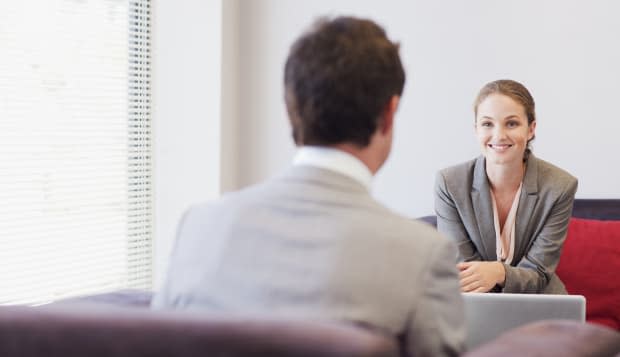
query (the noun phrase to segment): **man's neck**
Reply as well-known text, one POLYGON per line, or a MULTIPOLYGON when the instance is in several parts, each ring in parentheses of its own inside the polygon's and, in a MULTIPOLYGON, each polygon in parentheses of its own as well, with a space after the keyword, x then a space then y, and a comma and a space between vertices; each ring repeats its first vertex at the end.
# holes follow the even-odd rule
POLYGON ((295 165, 304 165, 313 166, 332 171, 348 176, 359 182, 370 190, 373 175, 365 163, 361 161, 358 157, 346 151, 333 147, 309 146, 304 146, 299 148, 292 163, 295 165))
POLYGON ((370 171, 373 175, 378 171, 383 162, 377 159, 376 155, 373 155, 373 151, 368 148, 370 147, 360 148, 359 146, 349 143, 342 143, 329 146, 331 147, 345 152, 355 157, 360 160, 363 164, 367 166, 370 171))

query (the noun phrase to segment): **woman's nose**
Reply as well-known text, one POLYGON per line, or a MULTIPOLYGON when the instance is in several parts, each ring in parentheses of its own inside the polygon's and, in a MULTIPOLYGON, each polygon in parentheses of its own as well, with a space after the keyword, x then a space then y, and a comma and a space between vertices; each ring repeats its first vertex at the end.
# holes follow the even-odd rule
POLYGON ((501 126, 497 126, 493 129, 495 129, 493 133, 494 137, 502 139, 503 138, 505 138, 506 134, 506 130, 502 127, 501 126))

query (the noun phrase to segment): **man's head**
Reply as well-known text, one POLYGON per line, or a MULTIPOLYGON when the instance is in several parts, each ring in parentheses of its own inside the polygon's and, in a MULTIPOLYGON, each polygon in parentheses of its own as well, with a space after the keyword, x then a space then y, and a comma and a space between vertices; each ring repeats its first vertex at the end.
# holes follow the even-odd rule
POLYGON ((292 126, 294 141, 298 145, 335 146, 341 144, 350 144, 361 149, 369 145, 374 134, 384 126, 389 126, 391 138, 392 117, 388 118, 389 123, 384 123, 386 110, 394 109, 403 90, 405 79, 405 74, 399 56, 399 46, 388 39, 383 29, 372 21, 348 17, 339 17, 331 20, 325 19, 318 20, 313 27, 293 44, 286 62, 284 75, 285 97, 288 113, 292 126))

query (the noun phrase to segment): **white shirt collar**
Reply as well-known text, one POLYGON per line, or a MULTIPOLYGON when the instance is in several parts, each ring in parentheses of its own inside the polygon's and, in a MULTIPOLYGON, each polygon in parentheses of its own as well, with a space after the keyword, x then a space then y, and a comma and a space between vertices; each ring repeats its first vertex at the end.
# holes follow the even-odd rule
POLYGON ((344 151, 332 148, 313 146, 303 146, 298 149, 296 156, 293 161, 293 165, 306 165, 313 166, 332 171, 348 176, 364 185, 370 191, 373 175, 366 165, 356 157, 344 151))

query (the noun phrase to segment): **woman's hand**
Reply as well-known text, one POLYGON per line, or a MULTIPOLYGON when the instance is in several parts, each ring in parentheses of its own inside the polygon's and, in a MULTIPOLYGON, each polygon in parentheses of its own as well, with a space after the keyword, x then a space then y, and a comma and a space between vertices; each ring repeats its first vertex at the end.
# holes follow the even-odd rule
POLYGON ((458 263, 457 267, 459 271, 460 286, 462 292, 488 292, 497 284, 503 285, 505 281, 505 267, 499 262, 471 261, 467 262, 458 263))

